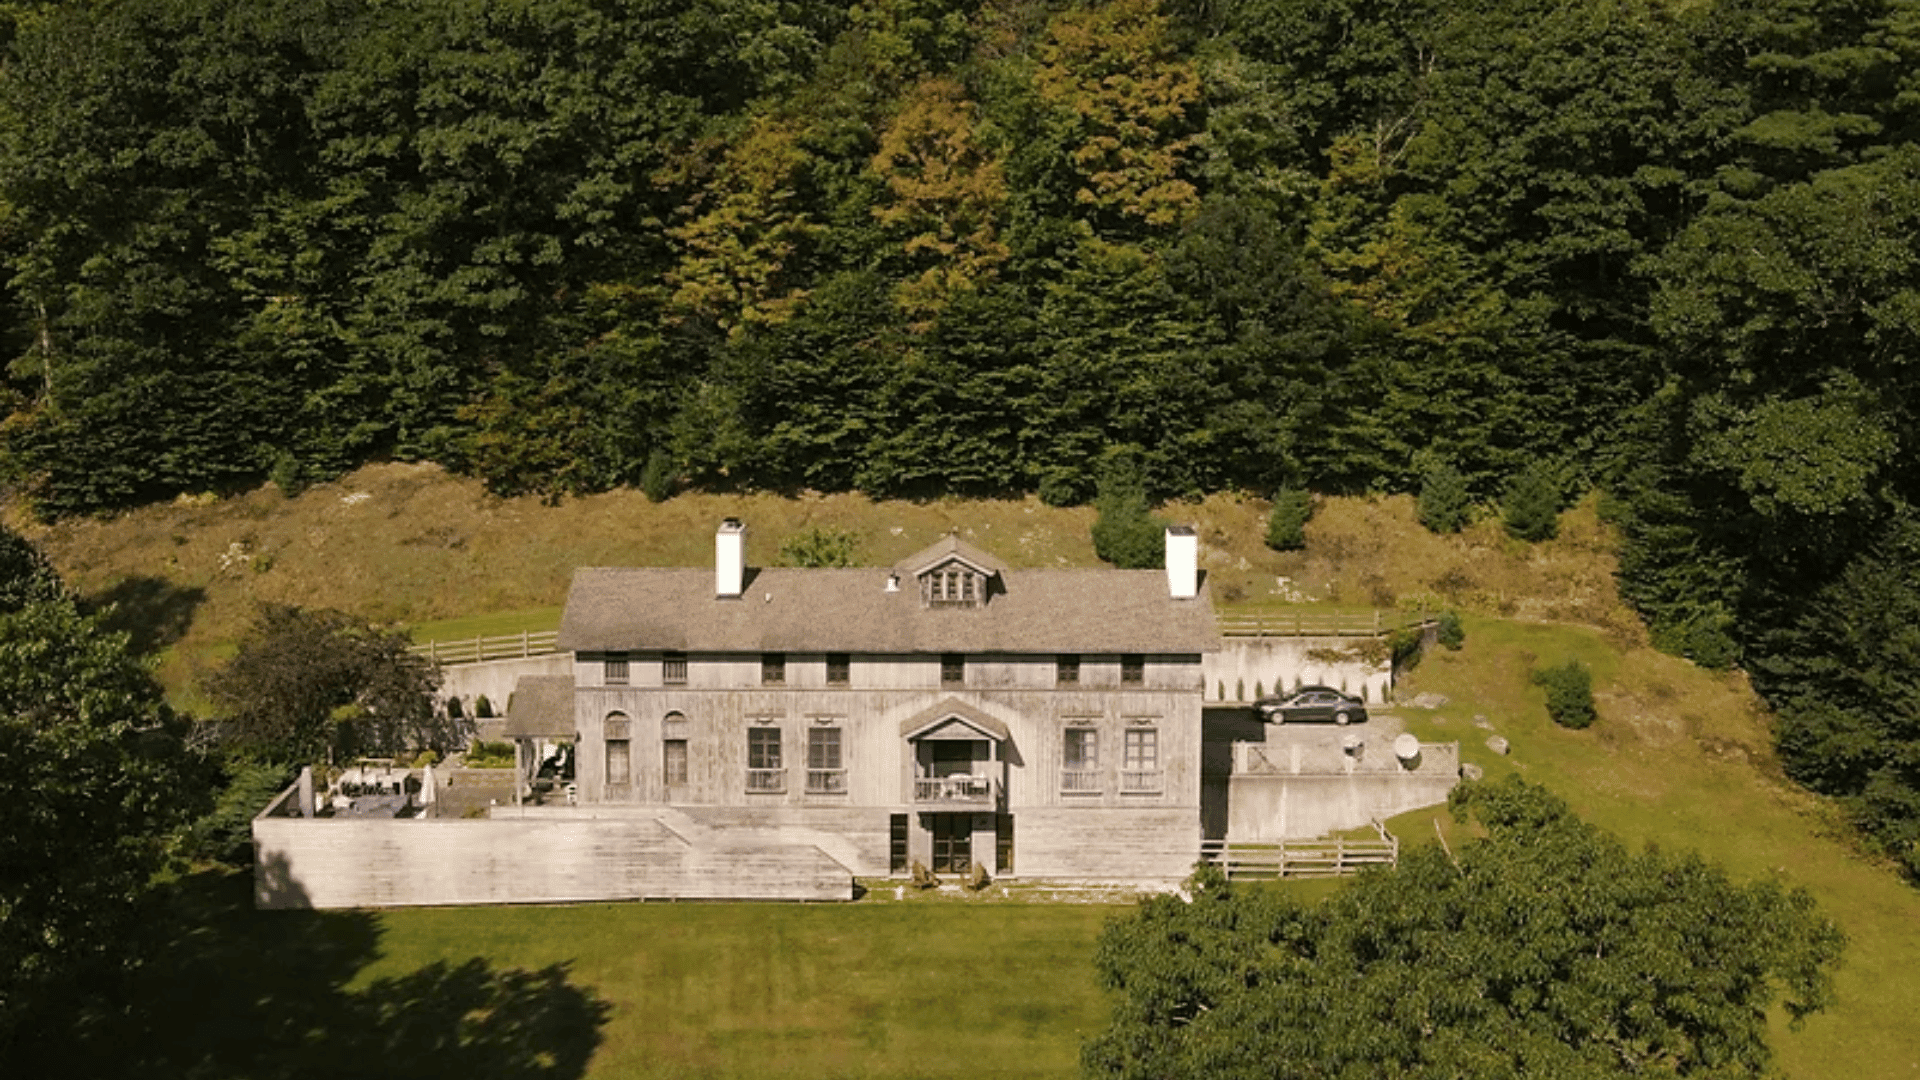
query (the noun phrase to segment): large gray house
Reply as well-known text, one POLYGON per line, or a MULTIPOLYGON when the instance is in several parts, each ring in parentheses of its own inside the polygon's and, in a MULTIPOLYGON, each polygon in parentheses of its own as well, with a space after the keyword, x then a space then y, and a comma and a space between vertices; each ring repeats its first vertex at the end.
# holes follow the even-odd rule
POLYGON ((572 741, 581 808, 659 808, 693 829, 805 833, 857 875, 904 874, 916 861, 937 873, 964 873, 977 863, 995 875, 1094 879, 1178 878, 1190 870, 1200 842, 1202 656, 1218 647, 1213 609, 1197 567, 1197 539, 1189 528, 1167 530, 1167 570, 1014 570, 986 552, 950 536, 888 569, 764 569, 745 564, 746 526, 729 519, 718 528, 711 569, 589 568, 575 572, 558 642, 573 658, 572 675, 524 678, 512 702, 508 725, 529 770, 542 740, 572 741))

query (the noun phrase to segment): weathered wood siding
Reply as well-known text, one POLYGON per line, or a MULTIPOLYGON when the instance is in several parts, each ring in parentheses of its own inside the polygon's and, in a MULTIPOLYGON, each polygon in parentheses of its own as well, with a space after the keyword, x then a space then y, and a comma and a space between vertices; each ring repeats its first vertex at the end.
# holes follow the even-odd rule
POLYGON ((900 807, 912 805, 913 744, 901 734, 902 722, 949 698, 972 706, 1005 724, 1011 737, 997 746, 1008 811, 1031 806, 1198 806, 1200 755, 1200 699, 1195 693, 1155 689, 1018 690, 968 687, 900 690, 763 688, 710 691, 687 687, 649 689, 630 686, 586 689, 576 694, 576 726, 581 734, 576 771, 583 801, 727 806, 900 807), (839 727, 845 792, 827 794, 807 791, 808 730, 820 727, 839 727), (1098 731, 1098 788, 1086 793, 1062 792, 1065 732, 1072 725, 1098 731), (1121 777, 1126 730, 1154 729, 1160 782, 1157 791, 1122 792, 1121 777), (778 790, 747 790, 749 729, 778 730, 784 781, 778 790), (608 786, 605 721, 615 715, 627 718, 632 781, 624 788, 608 786), (663 722, 673 713, 683 717, 688 749, 688 784, 670 790, 666 787, 663 722))
POLYGON ((1199 856, 1201 838, 1198 809, 1081 809, 1063 808, 1029 810, 1015 815, 1015 868, 1018 876, 1113 881, 1182 879, 1190 873, 1199 856))
POLYGON ((254 821, 256 906, 263 908, 327 908, 656 899, 851 900, 850 870, 813 845, 752 837, 688 838, 651 819, 536 818, 515 820, 348 820, 263 817, 254 821))

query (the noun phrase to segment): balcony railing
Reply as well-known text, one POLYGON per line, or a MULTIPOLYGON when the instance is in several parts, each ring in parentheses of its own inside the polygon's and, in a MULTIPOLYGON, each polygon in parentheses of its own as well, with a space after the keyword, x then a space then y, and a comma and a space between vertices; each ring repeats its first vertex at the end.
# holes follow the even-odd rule
POLYGON ((747 792, 752 793, 780 793, 785 791, 785 769, 759 769, 749 768, 747 772, 747 792))
POLYGON ((1157 794, 1163 792, 1164 782, 1164 772, 1160 770, 1123 770, 1120 775, 1120 789, 1123 794, 1157 794))
POLYGON ((914 803, 939 803, 992 804, 997 800, 998 782, 990 777, 967 775, 956 775, 943 777, 917 777, 914 781, 914 803))
POLYGON ((1100 793, 1102 772, 1098 769, 1070 769, 1062 769, 1061 778, 1061 791, 1066 793, 1095 794, 1100 793))
POLYGON ((811 794, 843 794, 847 792, 846 769, 808 769, 807 774, 807 784, 806 791, 811 794))

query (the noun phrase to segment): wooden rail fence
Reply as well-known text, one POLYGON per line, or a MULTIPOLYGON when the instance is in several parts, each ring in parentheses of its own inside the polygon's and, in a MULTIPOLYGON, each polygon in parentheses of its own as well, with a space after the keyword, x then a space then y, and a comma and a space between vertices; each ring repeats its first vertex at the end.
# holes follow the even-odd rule
POLYGON ((1201 861, 1221 867, 1229 880, 1269 880, 1330 877, 1354 874, 1367 867, 1397 865, 1399 841, 1376 822, 1379 838, 1372 840, 1293 840, 1260 842, 1204 841, 1201 850, 1201 861))
POLYGON ((427 642, 414 645, 411 651, 442 664, 463 664, 505 659, 525 658, 557 653, 557 631, 541 631, 486 637, 427 642))
POLYGON ((1224 637, 1376 637, 1405 627, 1422 626, 1432 618, 1424 613, 1383 612, 1377 609, 1370 613, 1330 614, 1319 612, 1238 614, 1219 614, 1216 619, 1217 630, 1224 637))

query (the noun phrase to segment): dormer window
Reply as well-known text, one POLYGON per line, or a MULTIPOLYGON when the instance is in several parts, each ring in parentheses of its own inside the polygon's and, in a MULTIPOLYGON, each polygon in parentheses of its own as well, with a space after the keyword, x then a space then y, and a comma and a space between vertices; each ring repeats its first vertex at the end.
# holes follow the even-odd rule
POLYGON ((987 605, 1004 590, 1006 567, 992 556, 971 546, 954 535, 949 535, 923 551, 896 565, 894 574, 889 577, 888 591, 894 591, 896 581, 903 586, 909 575, 917 586, 922 605, 928 608, 975 608, 987 605))
POLYGON ((925 603, 933 607, 978 607, 985 598, 987 590, 986 577, 974 569, 959 563, 951 563, 921 575, 922 596, 925 603))

